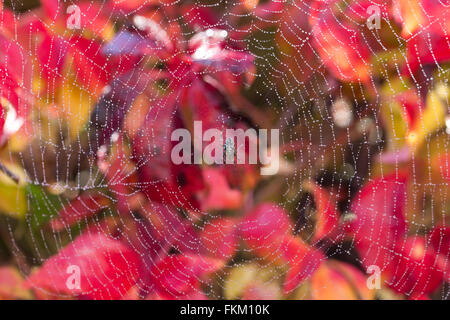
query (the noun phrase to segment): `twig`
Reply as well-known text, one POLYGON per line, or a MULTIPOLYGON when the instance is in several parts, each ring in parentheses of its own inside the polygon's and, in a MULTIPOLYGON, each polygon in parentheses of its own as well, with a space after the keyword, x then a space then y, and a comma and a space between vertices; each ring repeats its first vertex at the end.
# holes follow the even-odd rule
POLYGON ((12 172, 0 161, 0 171, 2 172, 15 182, 17 184, 19 183, 20 179, 12 172))

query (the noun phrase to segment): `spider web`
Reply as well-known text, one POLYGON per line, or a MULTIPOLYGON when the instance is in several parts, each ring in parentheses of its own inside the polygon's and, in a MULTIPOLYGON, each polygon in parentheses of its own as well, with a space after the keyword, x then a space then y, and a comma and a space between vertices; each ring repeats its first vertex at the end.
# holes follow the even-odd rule
MULTIPOLYGON (((441 123, 448 111, 448 95, 440 93, 448 88, 448 65, 441 61, 431 38, 435 28, 445 31, 447 15, 436 15, 449 10, 447 1, 441 1, 432 14, 419 9, 429 22, 419 26, 412 36, 403 34, 401 19, 392 17, 388 1, 311 1, 225 2, 212 0, 153 3, 150 11, 144 2, 130 11, 124 2, 90 2, 100 8, 98 15, 87 15, 81 10, 81 28, 74 30, 63 28, 57 36, 90 64, 85 75, 77 75, 77 61, 68 59, 61 70, 52 70, 61 83, 59 89, 48 88, 31 106, 32 128, 22 129, 33 136, 22 150, 6 145, 7 158, 23 167, 25 199, 16 194, 17 212, 26 204, 24 219, 4 218, 4 225, 16 262, 24 275, 30 274, 30 266, 40 266, 83 233, 101 233, 125 243, 142 257, 143 268, 164 277, 153 269, 167 254, 220 255, 222 248, 204 245, 195 235, 205 231, 216 217, 231 217, 239 224, 256 203, 271 200, 287 211, 293 227, 283 233, 297 236, 324 254, 323 259, 347 262, 365 274, 367 261, 358 251, 358 239, 354 237, 318 241, 314 236, 319 205, 313 191, 305 186, 305 181, 313 181, 331 194, 325 206, 340 212, 339 221, 354 221, 359 191, 366 185, 375 182, 377 177, 406 171, 413 185, 396 193, 391 204, 389 183, 369 191, 372 202, 367 210, 374 212, 382 200, 385 218, 390 221, 390 207, 401 206, 402 197, 406 197, 405 212, 409 237, 426 235, 434 226, 445 225, 449 206, 448 191, 448 164, 442 163, 435 174, 431 165, 437 151, 448 155, 449 129, 441 123), (172 129, 179 125, 183 99, 182 90, 193 86, 192 82, 183 81, 185 65, 180 62, 178 73, 155 94, 148 94, 148 89, 165 70, 161 65, 174 57, 159 58, 154 52, 165 48, 161 41, 151 45, 143 32, 137 32, 113 47, 111 38, 99 40, 107 63, 122 51, 133 50, 146 52, 137 58, 124 57, 112 70, 98 64, 91 47, 76 47, 70 40, 76 35, 91 34, 96 25, 82 21, 100 17, 106 19, 98 34, 139 29, 140 19, 161 20, 161 29, 179 50, 176 54, 194 55, 190 46, 193 36, 215 30, 226 30, 226 51, 237 54, 250 53, 256 69, 248 71, 240 70, 236 58, 216 69, 212 65, 191 72, 226 93, 224 84, 212 79, 225 70, 237 77, 255 77, 246 84, 238 84, 240 101, 223 93, 226 112, 221 113, 222 129, 234 123, 280 130, 280 169, 275 176, 260 177, 238 208, 227 210, 203 209, 189 200, 183 182, 173 186, 173 181, 180 182, 180 172, 168 170, 158 159, 159 153, 171 151, 157 147, 159 134, 169 140, 172 129), (380 9, 380 28, 368 29, 366 8, 372 4, 380 9), (425 109, 431 109, 426 100, 435 93, 444 109, 442 117, 437 109, 431 116, 425 116, 425 109), (52 229, 48 222, 59 217, 63 208, 79 218, 75 222, 63 219, 59 226, 52 229), (428 50, 413 62, 407 50, 411 41, 416 52, 428 50), (409 100, 415 97, 411 92, 418 96, 418 108, 410 112, 409 100), (79 81, 83 77, 97 93, 89 92, 79 81), (188 222, 194 235, 188 234, 179 221, 188 222), (105 84, 97 79, 99 71, 111 81, 105 84), (202 12, 211 10, 215 16, 211 23, 202 12), (173 25, 179 26, 178 38, 171 38, 173 25), (128 62, 134 66, 130 72, 120 73, 128 62), (400 121, 409 111, 414 122, 400 121), (157 172, 151 177, 145 175, 148 167, 157 172), (420 149, 413 146, 417 139, 423 139, 420 149), (82 201, 75 205, 73 200, 84 195, 82 201), (154 226, 160 222, 164 233, 154 226)), ((240 234, 239 248, 212 281, 196 276, 199 286, 189 285, 194 293, 206 294, 210 298, 231 298, 230 287, 241 269, 241 279, 254 273, 262 285, 281 297, 281 287, 290 264, 285 261, 275 267, 267 263, 268 254, 243 244, 247 239, 240 234)), ((386 245, 385 236, 375 229, 364 236, 384 264, 379 266, 383 271, 402 260, 387 257, 386 251, 398 256, 399 252, 386 245)), ((50 31, 59 27, 19 0, 8 4, 15 12, 18 21, 28 15, 38 19, 50 31)), ((32 72, 38 74, 38 36, 29 35, 29 47, 21 47, 27 59, 34 61, 32 72)), ((150 297, 156 288, 153 282, 139 277, 135 285, 140 297, 150 297)), ((165 271, 184 282, 182 274, 191 272, 196 266, 172 264, 165 271)), ((398 269, 397 278, 384 280, 383 286, 401 286, 413 269, 398 269)), ((448 299, 448 288, 443 284, 432 298, 448 299)), ((414 280, 411 291, 431 280, 429 274, 414 280)), ((409 262, 414 253, 407 254, 406 243, 400 239, 404 259, 409 262)), ((227 228, 212 231, 212 238, 227 235, 227 228)), ((283 247, 271 248, 271 256, 283 256, 283 247)), ((60 16, 67 22, 66 7, 79 2, 67 1, 60 16)), ((65 58, 55 46, 52 57, 65 58)), ((309 279, 311 275, 307 267, 299 272, 309 279)), ((31 96, 46 86, 40 83, 38 90, 29 89, 31 96)), ((298 291, 296 298, 307 298, 309 294, 298 291)), ((48 288, 36 287, 43 294, 48 294, 48 288)), ((445 272, 435 263, 430 269, 445 272)), ((111 278, 122 276, 118 269, 111 278)), ((84 252, 75 250, 75 255, 83 256, 84 252)), ((206 198, 209 190, 200 192, 206 198)))

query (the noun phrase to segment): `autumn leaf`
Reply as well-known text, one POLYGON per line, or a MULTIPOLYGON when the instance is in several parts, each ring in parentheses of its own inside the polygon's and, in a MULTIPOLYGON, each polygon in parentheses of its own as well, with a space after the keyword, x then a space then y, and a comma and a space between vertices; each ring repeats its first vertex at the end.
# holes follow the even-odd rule
POLYGON ((322 187, 312 182, 305 184, 306 189, 313 193, 317 210, 316 224, 314 238, 315 241, 318 241, 324 237, 331 236, 333 231, 337 228, 339 220, 339 214, 336 207, 335 208, 336 198, 332 194, 322 187))
POLYGON ((31 299, 32 296, 30 291, 26 289, 24 277, 14 268, 5 266, 0 268, 0 300, 5 300, 12 299, 10 300, 25 299, 31 299))
POLYGON ((74 224, 80 221, 82 221, 94 215, 102 209, 106 208, 110 202, 108 198, 101 194, 96 194, 84 193, 71 201, 58 212, 58 217, 49 222, 54 230, 61 230, 74 224))
POLYGON ((238 247, 237 225, 235 219, 225 218, 218 218, 207 223, 205 227, 201 232, 200 238, 207 253, 213 257, 228 260, 234 255, 238 247))
POLYGON ((239 228, 241 236, 252 251, 253 252, 262 257, 269 259, 275 259, 284 236, 292 233, 292 225, 285 210, 275 204, 269 203, 262 203, 256 207, 246 215, 240 224, 239 228))
POLYGON ((21 167, 15 164, 7 162, 3 164, 7 169, 20 179, 19 181, 15 181, 9 176, 3 172, 0 172, 0 212, 4 213, 17 218, 23 218, 25 215, 28 209, 26 193, 26 174, 21 167))
POLYGON ((202 168, 203 179, 208 188, 207 195, 202 203, 202 210, 206 211, 211 210, 216 210, 237 209, 242 206, 243 198, 241 191, 230 188, 229 184, 225 177, 219 168, 202 168))
POLYGON ((426 295, 436 290, 441 285, 443 278, 443 270, 439 270, 441 266, 438 262, 438 258, 433 248, 427 246, 425 238, 420 236, 408 237, 404 243, 398 242, 396 250, 397 254, 394 254, 392 264, 390 279, 388 281, 390 287, 397 292, 402 293, 412 297, 426 295))
POLYGON ((294 290, 304 281, 314 274, 321 264, 325 257, 319 250, 303 242, 300 238, 293 236, 286 236, 283 240, 280 251, 282 256, 282 260, 288 264, 288 271, 287 271, 283 289, 284 294, 289 294, 294 290))
POLYGON ((152 272, 154 283, 162 294, 174 298, 180 298, 193 291, 198 293, 200 290, 199 286, 200 280, 222 268, 223 264, 222 260, 214 259, 198 255, 168 255, 152 267, 152 272))
POLYGON ((440 268, 444 273, 444 277, 448 283, 449 282, 450 276, 450 265, 448 261, 450 253, 450 228, 445 226, 437 226, 429 233, 429 240, 434 250, 438 256, 439 263, 436 268, 440 268))
POLYGON ((401 241, 406 234, 407 228, 404 211, 406 190, 405 177, 394 175, 378 178, 366 184, 355 197, 351 205, 351 210, 356 216, 350 225, 350 230, 354 237, 355 246, 360 254, 362 263, 366 269, 371 265, 376 265, 382 270, 393 267, 392 256, 392 251, 399 241, 401 241))
POLYGON ((224 295, 227 300, 241 299, 246 300, 272 300, 281 299, 282 293, 280 283, 276 280, 279 276, 276 269, 256 264, 258 263, 248 263, 236 266, 231 269, 227 276, 224 289, 224 295))
POLYGON ((311 290, 312 299, 319 300, 357 300, 362 299, 366 300, 374 298, 375 291, 368 288, 366 282, 366 278, 362 272, 351 265, 342 262, 334 261, 328 261, 323 263, 311 278, 310 290, 311 290))
POLYGON ((56 254, 45 261, 43 265, 27 279, 27 284, 36 292, 48 292, 56 296, 76 297, 88 299, 117 299, 123 296, 134 284, 137 278, 139 261, 134 252, 120 241, 112 239, 102 234, 82 234, 71 243, 56 254), (79 288, 67 284, 71 276, 76 273, 70 269, 71 265, 76 267, 72 270, 79 270, 80 281, 79 288))

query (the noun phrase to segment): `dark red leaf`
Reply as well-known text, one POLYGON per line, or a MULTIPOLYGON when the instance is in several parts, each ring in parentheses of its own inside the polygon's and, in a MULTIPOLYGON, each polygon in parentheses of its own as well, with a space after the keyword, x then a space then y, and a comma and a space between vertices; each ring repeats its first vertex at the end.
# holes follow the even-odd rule
POLYGON ((133 12, 137 10, 146 8, 149 5, 153 4, 153 0, 114 0, 112 1, 113 5, 113 9, 124 13, 128 13, 133 12))
POLYGON ((203 183, 199 169, 196 165, 190 165, 186 164, 174 165, 171 159, 171 152, 173 144, 171 137, 172 131, 179 126, 179 120, 176 115, 176 92, 164 99, 155 99, 141 127, 136 134, 133 141, 133 155, 136 160, 140 181, 142 185, 142 189, 149 198, 155 201, 162 202, 171 206, 182 207, 189 209, 199 209, 199 204, 195 197, 195 193, 203 188, 203 183))

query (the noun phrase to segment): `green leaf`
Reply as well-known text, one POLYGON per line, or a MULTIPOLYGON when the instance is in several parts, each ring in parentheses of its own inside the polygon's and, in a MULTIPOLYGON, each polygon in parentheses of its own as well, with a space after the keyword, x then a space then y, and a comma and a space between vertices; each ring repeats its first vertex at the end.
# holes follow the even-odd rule
POLYGON ((61 200, 59 197, 48 192, 41 186, 37 185, 28 185, 26 189, 30 205, 30 221, 32 228, 36 229, 39 228, 45 224, 52 218, 58 215, 58 213, 61 207, 61 200))

